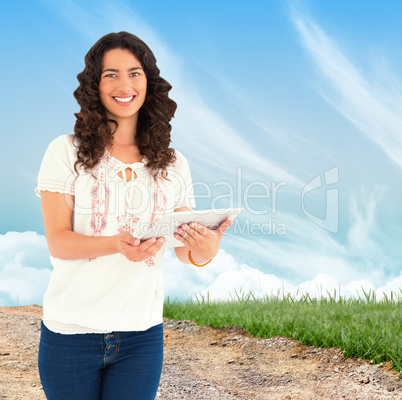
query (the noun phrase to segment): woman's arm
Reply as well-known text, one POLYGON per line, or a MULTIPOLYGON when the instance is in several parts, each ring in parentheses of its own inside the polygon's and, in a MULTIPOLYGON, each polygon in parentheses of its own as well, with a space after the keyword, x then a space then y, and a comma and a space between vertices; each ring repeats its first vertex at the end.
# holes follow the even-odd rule
POLYGON ((72 229, 72 213, 74 201, 74 196, 70 195, 46 191, 42 191, 41 195, 42 203, 42 210, 44 221, 46 237, 50 254, 54 257, 64 259, 77 259, 94 258, 118 253, 122 253, 128 260, 138 262, 146 259, 160 250, 164 242, 163 240, 150 239, 140 244, 139 240, 131 235, 127 232, 122 232, 114 236, 96 237, 88 236, 76 233, 72 229))
MULTIPOLYGON (((188 255, 188 251, 191 250, 191 257, 194 262, 198 264, 202 264, 216 256, 219 250, 219 245, 224 233, 229 226, 232 225, 232 221, 228 220, 222 223, 217 230, 212 230, 199 223, 193 223, 189 225, 185 224, 178 229, 175 237, 183 243, 185 247, 175 247, 174 249, 177 257, 182 263, 191 264, 188 255)), ((187 207, 183 207, 175 210, 175 212, 184 211, 189 211, 192 209, 187 207)))

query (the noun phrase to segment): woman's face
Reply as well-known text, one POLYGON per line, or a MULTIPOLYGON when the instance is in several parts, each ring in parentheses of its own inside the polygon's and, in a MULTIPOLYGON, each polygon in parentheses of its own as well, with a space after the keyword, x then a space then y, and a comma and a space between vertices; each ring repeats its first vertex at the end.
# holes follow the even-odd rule
POLYGON ((129 50, 123 49, 112 49, 104 54, 101 76, 99 87, 100 100, 106 110, 107 117, 118 122, 128 118, 137 118, 139 110, 144 103, 146 97, 147 85, 147 79, 140 62, 129 50))

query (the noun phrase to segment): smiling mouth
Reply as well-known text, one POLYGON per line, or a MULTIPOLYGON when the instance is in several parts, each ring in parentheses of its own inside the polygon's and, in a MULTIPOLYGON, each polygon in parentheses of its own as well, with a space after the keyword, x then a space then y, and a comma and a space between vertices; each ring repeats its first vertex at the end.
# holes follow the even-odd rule
POLYGON ((112 97, 117 101, 123 103, 128 103, 133 100, 135 96, 131 96, 129 97, 112 97))

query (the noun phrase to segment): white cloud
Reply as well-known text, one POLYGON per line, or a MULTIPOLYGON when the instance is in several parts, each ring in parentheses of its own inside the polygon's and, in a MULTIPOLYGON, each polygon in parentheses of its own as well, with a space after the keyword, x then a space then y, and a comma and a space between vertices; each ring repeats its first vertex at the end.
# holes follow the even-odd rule
POLYGON ((222 249, 213 261, 204 268, 196 267, 192 265, 181 263, 176 257, 173 250, 167 248, 162 269, 162 273, 164 281, 165 291, 165 295, 174 298, 185 299, 195 293, 199 293, 207 287, 215 282, 218 277, 228 271, 233 271, 240 268, 233 255, 229 254, 222 249))
POLYGON ((45 237, 34 232, 9 232, 4 235, 0 235, 0 305, 5 306, 35 304, 42 304, 42 298, 50 277, 50 270, 51 266, 45 237))
POLYGON ((351 229, 343 245, 337 241, 338 237, 324 230, 306 218, 281 212, 275 216, 286 226, 286 235, 281 237, 266 235, 251 235, 245 231, 243 236, 234 231, 229 231, 229 236, 223 244, 232 250, 234 254, 248 255, 248 265, 240 263, 226 251, 221 250, 217 258, 208 267, 198 269, 182 265, 170 256, 169 267, 164 269, 167 294, 185 298, 196 292, 216 298, 228 298, 235 290, 252 291, 259 295, 276 293, 278 289, 284 289, 292 293, 305 292, 316 297, 318 293, 337 292, 344 296, 364 296, 364 291, 369 292, 386 285, 391 271, 400 271, 400 264, 394 254, 387 254, 387 238, 379 228, 377 213, 383 188, 375 187, 370 191, 358 192, 351 199, 350 213, 351 229), (181 286, 173 276, 183 278, 185 283, 181 286))
POLYGON ((208 296, 212 300, 225 300, 233 298, 236 299, 238 295, 242 296, 252 292, 254 297, 259 298, 263 298, 267 296, 286 296, 288 293, 298 299, 307 294, 311 298, 334 298, 339 299, 340 296, 348 298, 358 298, 365 299, 365 294, 373 293, 377 294, 377 298, 381 300, 383 291, 389 295, 391 291, 400 296, 401 296, 402 280, 402 276, 394 280, 383 287, 376 289, 374 284, 367 280, 360 280, 352 281, 347 284, 341 284, 329 274, 319 273, 311 280, 306 281, 299 284, 281 279, 272 274, 265 274, 260 270, 243 265, 236 270, 227 271, 219 275, 215 281, 201 292, 204 297, 208 296))
POLYGON ((364 299, 366 294, 375 293, 375 285, 371 282, 365 279, 361 280, 359 280, 353 281, 348 284, 344 286, 345 294, 345 295, 354 297, 364 299))
POLYGON ((165 295, 172 299, 177 298, 181 300, 197 296, 207 297, 212 300, 226 300, 240 296, 246 296, 251 292, 255 298, 261 298, 266 296, 285 295, 289 293, 297 298, 307 294, 312 298, 318 298, 331 296, 336 298, 343 297, 365 298, 365 293, 377 293, 378 299, 382 299, 382 291, 389 295, 392 290, 396 294, 401 295, 400 290, 402 286, 402 275, 385 284, 377 289, 375 284, 367 279, 343 280, 343 282, 333 277, 331 271, 336 273, 333 264, 326 273, 319 272, 315 274, 313 279, 302 282, 287 280, 270 273, 265 273, 246 264, 239 264, 231 254, 221 250, 216 258, 206 267, 200 268, 180 263, 174 256, 173 250, 167 249, 163 269, 163 275, 165 287, 165 295))
POLYGON ((385 297, 385 295, 389 298, 391 298, 391 294, 396 295, 400 297, 402 297, 402 272, 401 275, 393 279, 377 289, 376 293, 377 299, 381 299, 385 297))
MULTIPOLYGON (((402 281, 402 275, 384 283, 380 286, 375 284, 375 276, 370 274, 368 279, 350 278, 353 274, 348 275, 350 280, 336 278, 336 263, 327 268, 325 274, 317 268, 309 271, 314 277, 308 280, 300 282, 289 279, 284 279, 272 273, 267 273, 243 263, 239 264, 233 255, 221 249, 216 258, 204 268, 198 268, 194 266, 180 263, 175 256, 172 249, 167 249, 162 269, 165 288, 165 296, 169 296, 171 300, 176 298, 183 300, 195 295, 209 296, 210 299, 225 299, 236 298, 236 291, 240 296, 252 292, 255 297, 262 297, 289 293, 298 298, 307 293, 312 297, 318 297, 336 294, 348 297, 352 296, 364 298, 364 293, 375 292, 379 300, 385 292, 389 298, 391 292, 401 295, 402 281)), ((29 304, 41 304, 43 295, 46 289, 50 275, 51 269, 45 237, 34 232, 9 232, 4 235, 0 235, 0 306, 11 306, 29 304)), ((310 262, 320 263, 320 258, 316 260, 311 254, 305 265, 306 269, 310 262)), ((293 262, 290 258, 285 262, 293 262)), ((279 257, 286 253, 282 252, 279 257)), ((328 257, 327 262, 332 258, 328 257)))
POLYGON ((227 271, 219 275, 215 281, 201 292, 206 296, 208 292, 210 299, 227 299, 231 298, 236 299, 248 295, 251 291, 255 297, 261 297, 275 295, 279 292, 288 292, 293 291, 294 286, 287 282, 286 282, 271 274, 266 274, 259 270, 243 264, 236 270, 227 271))

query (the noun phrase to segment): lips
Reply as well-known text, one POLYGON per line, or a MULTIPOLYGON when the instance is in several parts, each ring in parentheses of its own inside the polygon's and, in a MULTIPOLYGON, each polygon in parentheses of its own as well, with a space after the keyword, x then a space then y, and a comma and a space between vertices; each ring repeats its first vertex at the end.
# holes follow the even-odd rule
POLYGON ((128 103, 132 101, 135 97, 135 96, 124 97, 112 96, 114 100, 115 100, 120 103, 128 103))

